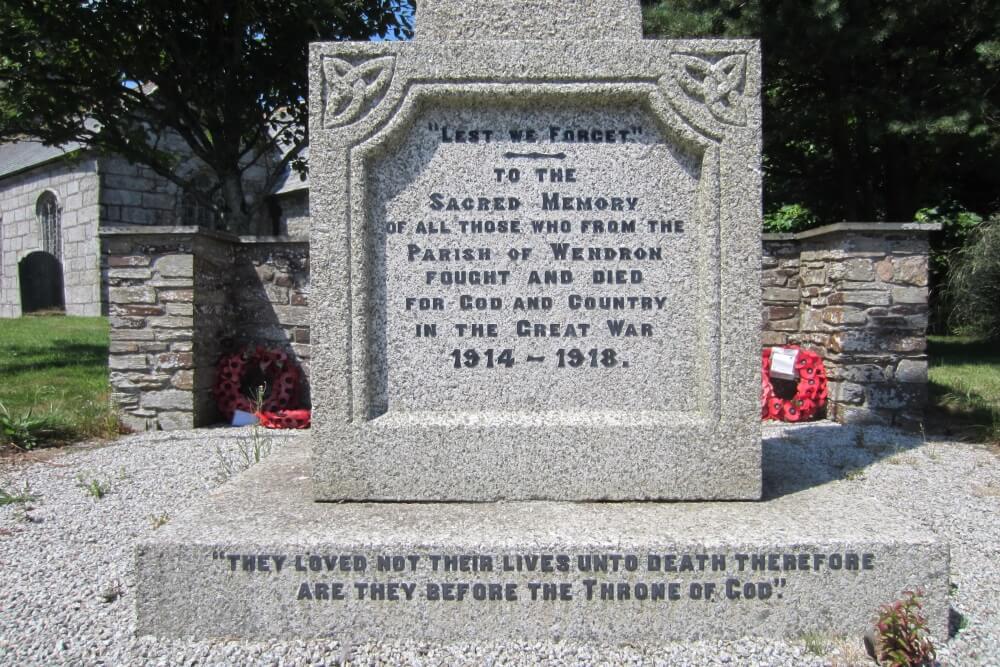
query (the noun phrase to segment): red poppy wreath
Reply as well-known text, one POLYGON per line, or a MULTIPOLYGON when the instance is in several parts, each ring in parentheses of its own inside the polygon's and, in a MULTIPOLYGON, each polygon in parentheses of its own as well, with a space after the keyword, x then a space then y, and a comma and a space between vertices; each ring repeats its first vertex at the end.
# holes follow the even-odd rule
POLYGON ((245 348, 238 352, 223 356, 218 362, 216 380, 213 392, 218 410, 230 422, 236 410, 256 414, 262 425, 268 428, 308 428, 310 421, 310 411, 299 409, 302 375, 300 369, 289 357, 286 352, 257 346, 245 348), (249 385, 250 392, 259 384, 263 384, 269 390, 258 408, 246 394, 249 385))
POLYGON ((784 349, 798 350, 794 366, 798 378, 794 396, 790 398, 783 398, 776 393, 770 374, 772 348, 763 349, 762 364, 761 418, 790 422, 806 421, 814 417, 825 405, 828 394, 827 378, 822 359, 816 353, 794 346, 788 346, 784 349))

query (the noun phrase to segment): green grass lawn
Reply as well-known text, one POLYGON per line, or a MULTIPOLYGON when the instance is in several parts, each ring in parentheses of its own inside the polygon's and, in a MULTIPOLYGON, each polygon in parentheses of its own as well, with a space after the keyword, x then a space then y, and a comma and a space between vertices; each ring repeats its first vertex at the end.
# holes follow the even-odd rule
POLYGON ((993 441, 1000 441, 1000 344, 979 339, 948 336, 930 336, 929 340, 930 380, 929 392, 930 396, 929 414, 935 426, 953 434, 966 435, 993 441))
MULTIPOLYGON (((0 319, 0 400, 10 418, 15 421, 31 412, 32 419, 41 422, 35 427, 41 441, 57 441, 113 435, 117 430, 117 424, 108 402, 108 356, 109 330, 106 318, 90 318, 55 316, 29 316, 16 319, 0 319)), ((5 420, 4 412, 0 409, 0 420, 5 420)))

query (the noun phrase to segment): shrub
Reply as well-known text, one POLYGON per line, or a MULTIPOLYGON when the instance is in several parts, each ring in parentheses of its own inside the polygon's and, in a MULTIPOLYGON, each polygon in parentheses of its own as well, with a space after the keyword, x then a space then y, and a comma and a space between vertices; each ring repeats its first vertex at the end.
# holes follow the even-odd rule
POLYGON ((968 234, 962 247, 953 253, 946 290, 948 301, 952 304, 949 323, 960 333, 981 336, 995 340, 1000 339, 1000 262, 1000 213, 986 222, 979 225, 968 234))
POLYGON ((807 208, 799 204, 786 204, 764 216, 764 231, 768 233, 795 233, 815 226, 819 223, 815 215, 807 208))
POLYGON ((940 223, 942 227, 941 232, 936 235, 932 242, 930 264, 931 270, 941 276, 945 276, 950 262, 949 256, 952 250, 963 245, 967 236, 984 220, 981 216, 952 201, 933 207, 922 208, 916 212, 914 219, 921 223, 940 223))
POLYGON ((923 223, 940 223, 942 227, 940 231, 932 233, 930 237, 929 260, 929 272, 932 289, 930 301, 931 317, 931 331, 943 334, 950 333, 948 325, 953 303, 945 287, 949 280, 954 251, 962 246, 969 235, 983 220, 981 216, 966 209, 956 202, 950 201, 938 206, 920 209, 915 213, 915 221, 923 223))
POLYGON ((922 592, 904 591, 903 598, 880 608, 875 628, 874 646, 868 646, 880 665, 892 667, 914 667, 934 664, 936 652, 929 636, 926 619, 923 614, 920 599, 922 592))
POLYGON ((2 402, 0 402, 0 444, 8 443, 25 450, 33 449, 52 427, 48 419, 33 416, 32 410, 17 414, 12 414, 2 402))

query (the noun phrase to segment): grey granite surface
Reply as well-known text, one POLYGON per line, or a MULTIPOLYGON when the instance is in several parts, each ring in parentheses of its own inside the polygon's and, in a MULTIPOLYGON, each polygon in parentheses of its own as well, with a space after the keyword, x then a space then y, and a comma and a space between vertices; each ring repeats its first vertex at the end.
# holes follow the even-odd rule
MULTIPOLYGON (((17 495, 27 490, 36 498, 30 502, 0 506, 0 663, 21 665, 344 664, 480 665, 484 664, 783 665, 866 664, 860 632, 839 636, 823 631, 778 639, 758 636, 623 644, 602 641, 473 639, 444 643, 413 639, 354 641, 350 638, 287 639, 193 636, 174 638, 136 634, 137 544, 146 544, 196 506, 205 508, 204 493, 218 486, 222 460, 238 460, 252 439, 247 428, 138 433, 109 446, 80 446, 0 460, 0 488, 17 495), (79 478, 99 480, 111 490, 98 501, 79 486, 79 478)), ((939 543, 950 542, 950 632, 934 636, 942 665, 996 665, 1000 656, 1000 573, 994 551, 1000 540, 1000 469, 995 448, 905 434, 888 429, 816 423, 791 426, 764 427, 765 496, 793 504, 801 494, 864 498, 877 502, 887 527, 902 521, 907 528, 892 533, 917 539, 930 532, 939 543)), ((278 432, 268 436, 275 459, 286 457, 278 432)), ((908 587, 927 583, 916 569, 907 580, 908 587)), ((287 438, 304 439, 305 432, 292 432, 287 438)), ((874 619, 874 607, 860 616, 874 619)))
MULTIPOLYGON (((418 11, 417 39, 409 43, 314 43, 311 56, 312 279, 313 473, 318 499, 433 500, 755 499, 760 497, 759 383, 760 317, 760 281, 760 55, 758 42, 747 40, 640 40, 636 3, 574 3, 566 10, 583 29, 540 35, 527 25, 504 34, 522 41, 488 40, 464 27, 494 15, 446 3, 422 5, 422 12, 454 12, 455 25, 428 39, 418 11), (619 20, 635 27, 594 38, 604 12, 629 4, 619 20)), ((566 3, 518 3, 529 15, 564 11, 566 3)))
POLYGON ((935 634, 947 632, 949 546, 881 506, 875 498, 859 496, 834 483, 790 491, 807 476, 792 467, 772 481, 773 497, 762 502, 666 503, 316 503, 303 485, 308 476, 307 454, 302 440, 287 444, 280 454, 202 500, 137 547, 139 633, 162 636, 315 637, 357 640, 391 638, 442 641, 550 640, 567 639, 620 643, 747 636, 796 637, 811 633, 862 633, 878 605, 915 586, 926 590, 926 609, 935 634))
POLYGON ((416 13, 415 38, 421 40, 497 40, 570 38, 574 39, 641 38, 641 14, 639 4, 636 0, 575 0, 571 2, 553 2, 547 0, 424 0, 416 13))

